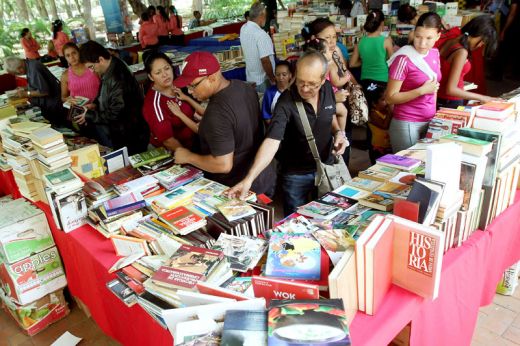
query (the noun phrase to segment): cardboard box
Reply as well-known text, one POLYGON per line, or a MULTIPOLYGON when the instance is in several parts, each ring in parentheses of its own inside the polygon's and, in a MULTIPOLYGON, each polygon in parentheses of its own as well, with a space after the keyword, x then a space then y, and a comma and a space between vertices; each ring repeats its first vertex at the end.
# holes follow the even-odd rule
POLYGON ((42 211, 31 206, 27 207, 22 205, 10 214, 14 212, 18 215, 10 220, 6 220, 7 215, 1 215, 5 222, 0 222, 0 262, 14 263, 33 254, 38 253, 55 245, 46 217, 42 211))
POLYGON ((52 247, 35 255, 19 261, 13 264, 3 263, 0 264, 0 283, 2 288, 7 296, 13 299, 16 303, 24 305, 35 301, 50 293, 66 286, 67 282, 58 251, 56 247, 52 247))
POLYGON ((11 301, 8 297, 4 296, 1 297, 4 303, 4 307, 27 335, 32 336, 40 332, 53 323, 63 318, 69 314, 70 310, 63 294, 63 290, 59 290, 52 293, 48 294, 34 302, 26 305, 19 305, 11 301))

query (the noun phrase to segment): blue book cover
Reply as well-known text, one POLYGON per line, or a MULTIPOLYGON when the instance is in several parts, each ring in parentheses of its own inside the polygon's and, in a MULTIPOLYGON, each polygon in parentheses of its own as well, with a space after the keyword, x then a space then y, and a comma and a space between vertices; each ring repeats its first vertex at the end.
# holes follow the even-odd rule
POLYGON ((319 280, 321 273, 321 253, 320 244, 312 236, 305 234, 292 234, 277 232, 273 232, 269 241, 269 247, 265 274, 268 276, 294 279, 311 280, 319 280))

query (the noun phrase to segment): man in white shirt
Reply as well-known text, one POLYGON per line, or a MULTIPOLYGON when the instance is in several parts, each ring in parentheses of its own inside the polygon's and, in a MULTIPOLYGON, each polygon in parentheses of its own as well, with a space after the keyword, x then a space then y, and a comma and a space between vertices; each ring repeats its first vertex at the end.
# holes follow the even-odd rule
POLYGON ((266 12, 265 5, 260 2, 255 2, 252 6, 249 12, 249 20, 242 27, 240 33, 240 39, 246 65, 246 78, 248 82, 255 83, 257 92, 263 92, 271 85, 275 83, 274 68, 274 51, 273 44, 269 35, 261 28, 265 25, 266 17, 266 12))

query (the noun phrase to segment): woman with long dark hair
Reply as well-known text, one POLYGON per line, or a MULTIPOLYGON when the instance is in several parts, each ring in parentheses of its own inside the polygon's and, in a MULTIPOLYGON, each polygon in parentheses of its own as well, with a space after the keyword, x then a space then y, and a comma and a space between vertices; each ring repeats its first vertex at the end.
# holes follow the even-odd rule
POLYGON ((182 17, 178 13, 175 7, 173 5, 168 8, 169 12, 169 22, 168 29, 171 36, 170 41, 171 45, 184 45, 184 34, 182 28, 182 17))
POLYGON ((464 90, 464 77, 472 69, 471 60, 471 52, 485 45, 487 54, 492 53, 496 47, 497 35, 493 19, 488 15, 482 15, 472 19, 472 20, 462 27, 460 35, 446 41, 439 47, 441 62, 441 70, 444 77, 440 85, 437 102, 438 106, 444 107, 455 108, 463 104, 465 100, 477 100, 484 103, 492 100, 492 97, 464 90))
POLYGON ((30 28, 24 28, 21 32, 21 37, 20 42, 25 53, 26 58, 29 59, 39 59, 40 55, 38 51, 40 48, 40 46, 37 41, 33 38, 32 34, 29 29, 30 28))
POLYGON ((68 67, 68 63, 64 56, 63 51, 63 47, 66 43, 71 42, 71 40, 66 33, 63 32, 63 22, 57 18, 52 24, 53 37, 52 40, 56 51, 60 60, 62 67, 68 67))
POLYGON ((167 13, 166 14, 166 9, 162 6, 157 6, 156 8, 157 12, 153 17, 153 22, 157 25, 158 31, 159 45, 163 45, 168 43, 169 21, 169 17, 167 13))

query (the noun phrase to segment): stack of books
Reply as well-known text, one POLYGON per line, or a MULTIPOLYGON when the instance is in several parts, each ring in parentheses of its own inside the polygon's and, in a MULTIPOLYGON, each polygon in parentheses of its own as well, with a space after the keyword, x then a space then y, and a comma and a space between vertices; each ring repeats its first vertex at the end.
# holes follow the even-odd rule
POLYGON ((188 183, 203 176, 202 171, 198 169, 191 166, 186 166, 174 165, 167 169, 161 171, 153 175, 159 182, 163 186, 168 190, 171 190, 177 187, 188 183))
POLYGON ((141 177, 141 173, 136 169, 130 166, 128 166, 109 174, 103 175, 96 178, 87 180, 82 191, 85 193, 87 200, 87 204, 89 207, 96 207, 102 204, 103 202, 116 196, 115 186, 123 184, 139 177, 141 177))
POLYGON ((130 164, 135 168, 137 168, 143 175, 147 175, 155 173, 168 167, 173 164, 173 158, 168 150, 163 147, 155 148, 146 152, 133 155, 129 157, 130 164))
POLYGON ((82 190, 83 184, 82 180, 69 168, 67 168, 56 172, 44 175, 43 177, 46 188, 47 199, 53 215, 56 225, 65 232, 67 233, 86 224, 87 208, 85 197, 82 190))

